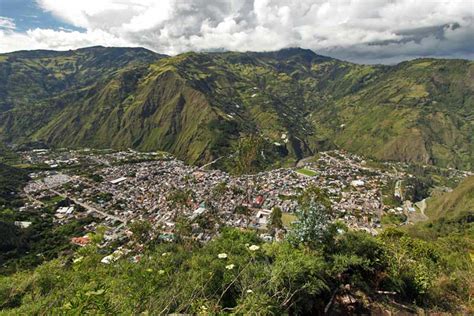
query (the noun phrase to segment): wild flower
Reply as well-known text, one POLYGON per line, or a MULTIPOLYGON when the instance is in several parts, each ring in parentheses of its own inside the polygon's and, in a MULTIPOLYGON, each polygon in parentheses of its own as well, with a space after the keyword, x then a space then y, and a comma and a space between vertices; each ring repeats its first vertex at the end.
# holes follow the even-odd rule
POLYGON ((254 251, 256 251, 260 249, 260 247, 256 245, 251 245, 249 248, 249 250, 254 251))
POLYGON ((231 270, 236 266, 234 264, 230 264, 225 267, 225 268, 229 270, 231 270))
POLYGON ((218 253, 218 258, 221 259, 225 259, 229 256, 225 253, 220 253, 219 255, 218 253))

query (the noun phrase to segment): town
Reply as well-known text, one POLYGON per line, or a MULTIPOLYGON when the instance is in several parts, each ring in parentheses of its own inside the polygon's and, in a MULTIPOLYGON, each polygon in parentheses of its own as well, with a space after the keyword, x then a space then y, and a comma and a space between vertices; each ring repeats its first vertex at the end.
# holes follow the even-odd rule
MULTIPOLYGON (((59 224, 89 215, 97 219, 86 228, 92 232, 99 226, 107 227, 105 243, 126 240, 130 233, 128 224, 138 221, 146 221, 151 223, 157 238, 172 240, 177 222, 183 219, 191 223, 193 239, 204 242, 209 240, 224 226, 258 230, 263 238, 270 240, 281 237, 284 232, 277 231, 270 234, 266 226, 272 210, 278 208, 282 211, 286 227, 295 219, 293 214, 298 207, 297 196, 307 188, 313 186, 321 189, 330 197, 333 219, 342 221, 350 228, 366 231, 375 235, 381 227, 382 217, 387 214, 406 214, 419 212, 418 208, 409 201, 404 201, 401 186, 402 180, 412 176, 394 165, 384 168, 372 168, 362 157, 341 151, 323 152, 299 162, 296 168, 281 168, 250 175, 234 176, 219 170, 206 170, 202 167, 188 165, 165 153, 143 153, 132 150, 119 152, 111 151, 93 151, 87 150, 63 150, 59 151, 37 150, 21 153, 24 163, 46 166, 47 168, 30 175, 32 179, 24 189, 29 201, 23 208, 40 207, 44 198, 59 197, 68 201, 67 205, 56 208, 55 220, 59 224), (387 195, 404 202, 397 207, 385 202, 387 195)), ((80 244, 87 243, 87 238, 75 238, 74 242, 80 244)), ((467 176, 459 171, 458 177, 467 176)))

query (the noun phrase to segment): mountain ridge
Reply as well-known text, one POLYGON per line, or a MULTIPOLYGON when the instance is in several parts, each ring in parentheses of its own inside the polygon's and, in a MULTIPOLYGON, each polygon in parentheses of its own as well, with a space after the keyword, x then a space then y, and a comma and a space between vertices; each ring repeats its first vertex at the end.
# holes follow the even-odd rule
POLYGON ((269 163, 297 160, 323 149, 342 148, 381 159, 434 164, 439 166, 472 169, 474 164, 473 116, 474 74, 473 62, 464 60, 418 59, 391 66, 381 65, 359 65, 320 55, 302 48, 289 48, 274 52, 234 52, 186 53, 175 56, 161 55, 142 48, 118 48, 92 47, 73 51, 56 52, 51 56, 42 51, 11 53, 0 55, 0 118, 0 141, 11 143, 40 141, 52 146, 135 148, 143 150, 167 150, 190 163, 203 163, 236 152, 239 141, 253 135, 262 138, 263 154, 279 153, 269 163))

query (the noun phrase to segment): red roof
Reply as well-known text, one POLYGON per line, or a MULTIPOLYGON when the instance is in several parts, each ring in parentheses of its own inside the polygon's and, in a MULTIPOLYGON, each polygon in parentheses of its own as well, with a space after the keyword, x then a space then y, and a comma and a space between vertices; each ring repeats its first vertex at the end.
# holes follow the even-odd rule
POLYGON ((264 200, 264 197, 262 195, 258 195, 255 199, 254 203, 258 205, 259 205, 263 204, 264 200))
POLYGON ((73 237, 71 240, 72 243, 80 246, 84 246, 88 244, 91 241, 89 237, 85 236, 86 237, 73 237))

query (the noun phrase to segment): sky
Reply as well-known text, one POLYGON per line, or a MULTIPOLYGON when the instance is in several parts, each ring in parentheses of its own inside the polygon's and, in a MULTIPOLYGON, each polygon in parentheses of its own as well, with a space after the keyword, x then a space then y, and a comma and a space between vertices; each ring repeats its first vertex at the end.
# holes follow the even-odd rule
POLYGON ((44 49, 65 50, 97 45, 112 46, 144 47, 157 52, 172 55, 190 51, 269 51, 289 47, 299 47, 311 49, 319 54, 361 63, 381 63, 392 64, 400 61, 421 57, 460 58, 474 59, 474 0, 0 0, 0 52, 9 52, 19 50, 44 49))

